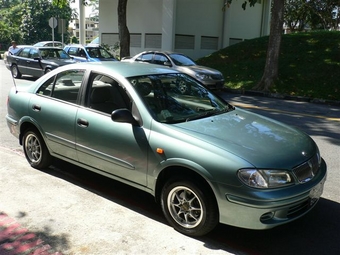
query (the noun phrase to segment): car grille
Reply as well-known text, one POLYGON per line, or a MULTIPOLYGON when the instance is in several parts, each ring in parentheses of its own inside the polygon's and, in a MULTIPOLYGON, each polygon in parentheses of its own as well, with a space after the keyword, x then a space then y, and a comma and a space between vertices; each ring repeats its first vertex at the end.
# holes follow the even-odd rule
POLYGON ((287 212, 287 218, 294 218, 298 216, 306 211, 310 208, 310 203, 309 199, 307 200, 306 200, 289 208, 287 212))
POLYGON ((292 170, 298 179, 300 183, 304 183, 310 181, 317 173, 319 169, 320 165, 320 157, 318 153, 311 158, 307 161, 292 170))
POLYGON ((319 200, 315 199, 312 199, 308 198, 294 204, 287 208, 280 209, 276 211, 267 212, 260 217, 260 221, 266 224, 267 224, 274 219, 281 221, 282 220, 293 219, 298 217, 309 211, 316 203, 319 200))

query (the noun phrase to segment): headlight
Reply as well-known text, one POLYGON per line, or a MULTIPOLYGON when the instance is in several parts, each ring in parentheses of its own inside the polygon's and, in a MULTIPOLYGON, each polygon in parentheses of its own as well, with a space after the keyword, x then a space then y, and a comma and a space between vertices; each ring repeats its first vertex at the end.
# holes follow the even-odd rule
POLYGON ((196 78, 197 78, 201 80, 205 80, 209 79, 209 75, 202 73, 198 73, 196 74, 196 78))
POLYGON ((243 183, 251 187, 258 188, 274 188, 289 185, 293 183, 293 179, 290 174, 286 171, 280 170, 267 170, 247 169, 242 169, 238 171, 238 176, 243 183))

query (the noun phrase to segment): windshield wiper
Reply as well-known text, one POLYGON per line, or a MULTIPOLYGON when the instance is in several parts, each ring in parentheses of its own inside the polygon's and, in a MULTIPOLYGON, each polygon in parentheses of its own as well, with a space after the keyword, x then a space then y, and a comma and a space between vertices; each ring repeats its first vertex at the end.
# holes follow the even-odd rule
POLYGON ((195 116, 189 117, 186 119, 187 122, 193 120, 195 120, 208 117, 212 116, 217 115, 228 112, 229 110, 229 108, 224 108, 226 109, 215 111, 217 110, 207 111, 195 116))

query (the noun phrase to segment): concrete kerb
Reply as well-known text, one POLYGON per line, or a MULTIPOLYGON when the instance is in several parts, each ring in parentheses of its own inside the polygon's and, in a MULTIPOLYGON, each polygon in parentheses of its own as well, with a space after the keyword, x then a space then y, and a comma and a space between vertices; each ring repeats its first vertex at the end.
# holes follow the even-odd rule
POLYGON ((296 101, 313 103, 318 104, 322 104, 336 106, 340 106, 340 101, 334 100, 328 100, 315 98, 298 96, 282 95, 284 94, 273 93, 261 91, 249 90, 236 89, 224 88, 223 91, 228 93, 239 94, 250 96, 257 96, 287 100, 291 100, 296 101))

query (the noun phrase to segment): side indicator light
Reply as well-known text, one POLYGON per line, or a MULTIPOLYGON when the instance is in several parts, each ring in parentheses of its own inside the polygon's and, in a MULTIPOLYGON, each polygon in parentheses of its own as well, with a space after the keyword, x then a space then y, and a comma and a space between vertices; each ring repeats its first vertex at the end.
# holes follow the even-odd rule
POLYGON ((160 148, 157 148, 156 151, 158 154, 164 154, 164 150, 160 148))

